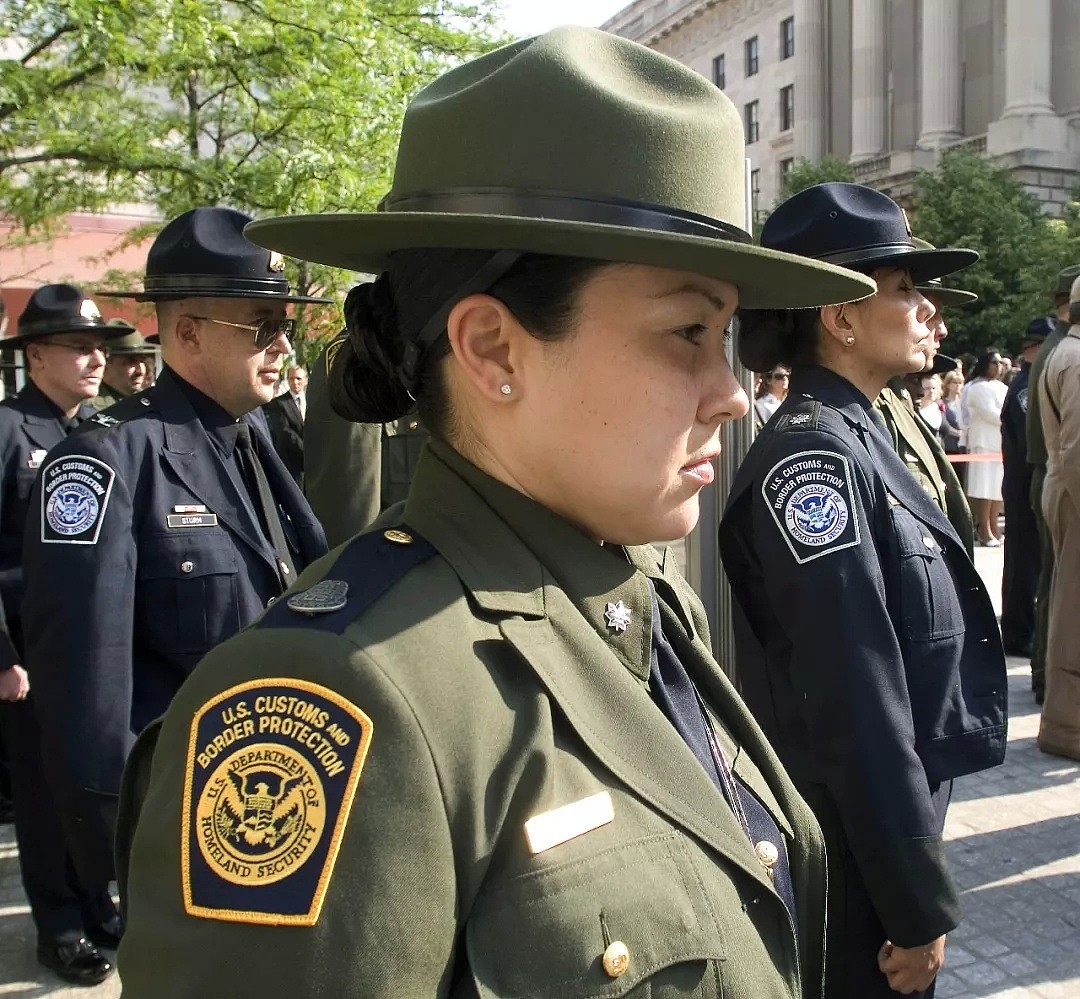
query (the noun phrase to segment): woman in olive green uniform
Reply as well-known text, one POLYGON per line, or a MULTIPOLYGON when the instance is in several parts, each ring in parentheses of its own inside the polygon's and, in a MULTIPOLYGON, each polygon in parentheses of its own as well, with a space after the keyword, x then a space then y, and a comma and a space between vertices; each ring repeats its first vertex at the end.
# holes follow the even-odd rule
POLYGON ((432 432, 406 505, 311 568, 258 624, 210 654, 130 757, 118 845, 128 928, 118 960, 127 999, 189 997, 651 996, 801 999, 822 994, 824 861, 820 831, 713 658, 703 609, 673 562, 646 542, 683 537, 697 522, 699 490, 713 478, 721 425, 748 412, 748 401, 728 367, 725 330, 738 304, 796 307, 865 296, 873 285, 854 273, 753 247, 737 225, 745 201, 739 114, 716 88, 668 58, 600 31, 567 28, 499 50, 449 73, 416 98, 406 116, 393 188, 378 214, 269 220, 249 228, 252 239, 301 257, 380 274, 345 303, 349 338, 329 369, 336 409, 349 418, 385 423, 413 408, 432 432))

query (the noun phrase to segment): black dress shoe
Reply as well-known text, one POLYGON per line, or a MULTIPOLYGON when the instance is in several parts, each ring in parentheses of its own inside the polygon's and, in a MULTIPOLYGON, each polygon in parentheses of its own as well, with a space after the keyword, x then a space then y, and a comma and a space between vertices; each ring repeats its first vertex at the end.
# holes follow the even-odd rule
POLYGON ((85 938, 72 942, 60 942, 54 941, 38 944, 37 951, 38 962, 58 975, 61 979, 75 985, 88 986, 97 985, 112 973, 113 968, 109 961, 91 944, 85 938))
POLYGON ((118 914, 113 916, 104 923, 89 928, 86 935, 88 940, 97 947, 115 951, 118 947, 123 934, 124 924, 121 916, 118 914))

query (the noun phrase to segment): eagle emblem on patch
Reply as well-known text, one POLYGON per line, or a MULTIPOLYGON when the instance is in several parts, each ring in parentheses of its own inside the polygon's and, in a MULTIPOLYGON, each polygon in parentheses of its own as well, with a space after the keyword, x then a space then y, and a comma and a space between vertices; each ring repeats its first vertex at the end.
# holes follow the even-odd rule
POLYGON ((115 473, 113 469, 98 459, 82 455, 70 455, 52 461, 43 469, 41 495, 41 539, 43 543, 96 544, 111 494, 115 473))
POLYGON ((774 521, 797 562, 801 564, 833 552, 859 545, 860 533, 847 458, 839 454, 827 451, 807 451, 791 455, 775 465, 766 477, 761 490, 774 521))
POLYGON ((189 743, 183 813, 182 858, 184 905, 189 915, 227 921, 273 924, 313 925, 318 919, 374 728, 366 714, 332 690, 306 681, 285 678, 260 680, 233 687, 203 705, 193 719, 189 743))

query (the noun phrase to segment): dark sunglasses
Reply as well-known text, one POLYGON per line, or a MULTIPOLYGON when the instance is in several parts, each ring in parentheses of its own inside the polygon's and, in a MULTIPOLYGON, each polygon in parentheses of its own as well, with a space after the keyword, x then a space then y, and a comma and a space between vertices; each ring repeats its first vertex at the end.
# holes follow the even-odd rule
POLYGON ((259 321, 257 325, 237 323, 204 316, 190 315, 192 319, 214 323, 251 332, 255 348, 261 350, 271 345, 279 335, 284 334, 291 348, 294 341, 296 330, 296 320, 291 318, 281 319, 264 319, 259 321))
POLYGON ((767 377, 772 380, 784 380, 789 378, 790 376, 788 372, 770 372, 767 377))

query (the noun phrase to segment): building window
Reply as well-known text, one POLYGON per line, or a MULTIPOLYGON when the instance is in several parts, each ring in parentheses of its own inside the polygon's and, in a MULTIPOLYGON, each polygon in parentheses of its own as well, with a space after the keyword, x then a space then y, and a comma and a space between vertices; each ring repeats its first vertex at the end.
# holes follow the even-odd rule
POLYGON ((789 175, 794 166, 794 157, 790 157, 779 160, 779 179, 781 190, 787 181, 789 175))
POLYGON ((792 129, 794 125, 794 84, 781 88, 780 93, 780 125, 781 131, 786 131, 792 129))
POLYGON ((746 66, 745 75, 749 77, 757 74, 759 70, 759 56, 758 37, 754 36, 745 42, 745 62, 746 66))
POLYGON ((785 60, 794 56, 795 52, 795 30, 793 17, 788 17, 781 21, 780 26, 780 56, 781 60, 785 60))
POLYGON ((759 102, 755 100, 744 105, 745 141, 747 145, 757 142, 759 138, 759 102))
POLYGON ((753 215, 756 218, 759 212, 760 192, 760 169, 753 169, 750 176, 751 192, 751 202, 753 215))
POLYGON ((726 74, 725 55, 721 54, 713 58, 712 71, 712 76, 714 84, 723 91, 726 85, 726 74))

